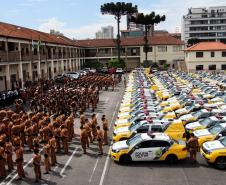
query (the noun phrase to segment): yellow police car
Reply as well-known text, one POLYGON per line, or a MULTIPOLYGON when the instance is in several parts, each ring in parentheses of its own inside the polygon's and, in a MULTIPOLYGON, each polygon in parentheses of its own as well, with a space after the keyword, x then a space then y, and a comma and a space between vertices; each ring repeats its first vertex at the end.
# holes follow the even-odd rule
POLYGON ((187 154, 186 145, 184 141, 177 141, 172 139, 168 136, 166 134, 160 133, 154 133, 150 134, 146 133, 141 133, 143 134, 138 134, 128 140, 118 142, 114 143, 111 149, 111 158, 115 161, 124 164, 130 163, 128 162, 133 161, 164 161, 164 160, 170 163, 174 163, 187 157, 187 154))
POLYGON ((220 134, 223 134, 224 137, 226 133, 225 134, 226 127, 226 123, 221 123, 219 124, 218 124, 214 126, 207 129, 205 129, 197 130, 193 132, 196 137, 198 138, 199 146, 200 146, 205 142, 214 140, 218 137, 219 137, 220 134))
POLYGON ((213 141, 205 142, 202 146, 200 150, 200 151, 202 155, 207 161, 207 162, 211 164, 215 164, 217 168, 222 169, 226 169, 226 137, 221 137, 220 139, 213 141))

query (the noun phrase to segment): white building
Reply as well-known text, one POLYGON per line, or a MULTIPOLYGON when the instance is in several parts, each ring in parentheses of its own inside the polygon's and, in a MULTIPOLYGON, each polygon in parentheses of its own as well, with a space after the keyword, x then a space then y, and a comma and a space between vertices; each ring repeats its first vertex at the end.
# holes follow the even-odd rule
POLYGON ((183 15, 182 25, 183 29, 182 36, 182 40, 184 40, 186 44, 188 40, 193 38, 197 38, 203 41, 218 41, 225 42, 226 40, 226 6, 218 6, 220 7, 199 8, 192 8, 188 9, 188 14, 184 16, 183 15))
POLYGON ((188 71, 191 72, 200 70, 204 70, 208 71, 215 70, 219 71, 222 70, 226 70, 226 44, 224 44, 220 42, 201 42, 185 50, 185 63, 188 71))
POLYGON ((113 26, 108 26, 106 27, 102 27, 100 32, 100 29, 97 33, 96 31, 96 39, 109 39, 114 38, 114 30, 113 26))

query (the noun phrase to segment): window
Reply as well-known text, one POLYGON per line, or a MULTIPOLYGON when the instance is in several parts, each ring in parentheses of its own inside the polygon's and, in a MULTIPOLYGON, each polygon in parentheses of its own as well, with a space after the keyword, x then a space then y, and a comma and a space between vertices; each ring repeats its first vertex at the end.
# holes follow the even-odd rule
POLYGON ((5 43, 2 41, 0 41, 0 49, 1 51, 5 51, 5 43))
POLYGON ((216 70, 216 65, 209 65, 209 70, 216 70))
POLYGON ((26 55, 29 55, 29 50, 30 49, 26 48, 26 55))
POLYGON ((37 48, 34 48, 34 55, 37 55, 37 48))
POLYGON ((153 52, 153 48, 151 47, 149 47, 148 50, 148 52, 153 52))
POLYGON ((151 130, 151 131, 156 132, 162 132, 163 130, 161 126, 159 125, 152 125, 151 130))
POLYGON ((151 146, 151 142, 153 141, 145 141, 141 143, 139 147, 142 148, 150 148, 151 146))
POLYGON ((182 46, 173 46, 173 52, 178 52, 182 51, 182 46))
POLYGON ((149 126, 147 125, 148 126, 143 126, 138 129, 137 130, 138 133, 144 133, 148 132, 149 126))
POLYGON ((224 52, 226 51, 222 52, 222 57, 226 57, 226 52, 224 52))
POLYGON ((203 56, 203 52, 196 52, 196 58, 202 58, 203 56))
POLYGON ((196 70, 203 70, 203 65, 196 65, 196 70))
POLYGON ((221 67, 222 70, 226 70, 226 64, 223 64, 221 67))
POLYGON ((215 57, 215 52, 211 52, 211 57, 215 57))
POLYGON ((158 52, 167 52, 167 46, 158 46, 158 52))

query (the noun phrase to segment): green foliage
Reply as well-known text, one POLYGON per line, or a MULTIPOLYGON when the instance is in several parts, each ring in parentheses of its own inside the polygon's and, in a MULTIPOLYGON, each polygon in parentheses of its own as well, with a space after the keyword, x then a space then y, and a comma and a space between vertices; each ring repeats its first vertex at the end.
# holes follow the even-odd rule
POLYGON ((118 2, 117 3, 111 2, 112 3, 108 3, 101 5, 101 6, 100 10, 102 14, 107 14, 114 15, 116 20, 117 20, 117 29, 118 31, 116 43, 117 44, 118 56, 118 60, 122 60, 120 58, 120 46, 121 42, 120 37, 120 22, 121 16, 126 15, 131 15, 137 12, 137 8, 136 4, 134 7, 132 3, 118 2))
POLYGON ((167 70, 170 66, 170 64, 163 64, 163 69, 167 70))
POLYGON ((84 65, 84 68, 92 68, 99 69, 103 67, 103 64, 97 61, 97 60, 95 61, 86 61, 84 65))
POLYGON ((117 60, 119 59, 111 59, 109 62, 109 66, 108 67, 120 68, 124 69, 126 65, 125 66, 125 61, 123 59, 117 60))
POLYGON ((101 8, 100 9, 102 14, 109 14, 113 15, 118 19, 122 18, 121 17, 121 16, 126 15, 131 15, 137 12, 137 8, 136 4, 134 7, 132 3, 118 2, 117 3, 111 2, 112 3, 108 3, 101 5, 101 8))
POLYGON ((147 54, 149 51, 148 37, 148 33, 152 25, 157 24, 163 21, 165 21, 166 18, 165 15, 161 16, 158 14, 156 16, 155 12, 152 12, 149 14, 144 15, 143 13, 139 13, 135 16, 132 16, 130 20, 131 21, 137 24, 139 24, 144 25, 145 29, 144 44, 145 60, 147 60, 147 54))

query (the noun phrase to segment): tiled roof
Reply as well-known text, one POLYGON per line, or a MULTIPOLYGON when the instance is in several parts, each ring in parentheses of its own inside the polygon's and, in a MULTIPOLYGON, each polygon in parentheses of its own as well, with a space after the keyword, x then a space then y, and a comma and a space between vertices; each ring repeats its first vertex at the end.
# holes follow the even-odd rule
MULTIPOLYGON (((151 45, 183 45, 184 43, 180 40, 175 38, 169 34, 157 34, 153 36, 148 38, 150 46, 151 45)), ((113 39, 88 39, 86 40, 76 40, 75 43, 81 46, 86 47, 112 47, 116 46, 116 41, 113 39)), ((121 38, 121 45, 124 46, 140 46, 144 45, 144 37, 127 37, 125 38, 121 38)))
POLYGON ((186 49, 185 51, 189 51, 187 52, 192 51, 217 51, 226 50, 226 44, 219 42, 201 42, 199 43, 198 43, 186 49))
MULTIPOLYGON (((6 23, 0 22, 0 36, 28 40, 32 40, 50 43, 66 45, 74 46, 89 47, 115 47, 116 45, 116 40, 114 39, 98 39, 76 40, 72 40, 68 38, 63 36, 59 36, 47 33, 42 32, 35 30, 19 26, 6 23)), ((157 33, 153 36, 148 38, 150 46, 151 45, 183 45, 184 43, 180 40, 166 33, 157 33)), ((144 45, 144 38, 142 37, 127 37, 121 39, 121 45, 124 46, 140 46, 144 45)))
POLYGON ((39 40, 43 42, 45 42, 57 44, 68 45, 75 46, 75 43, 71 40, 68 38, 60 36, 50 34, 27 28, 6 23, 0 22, 0 36, 5 36, 5 37, 22 39, 29 40, 33 40, 37 41, 39 40))

